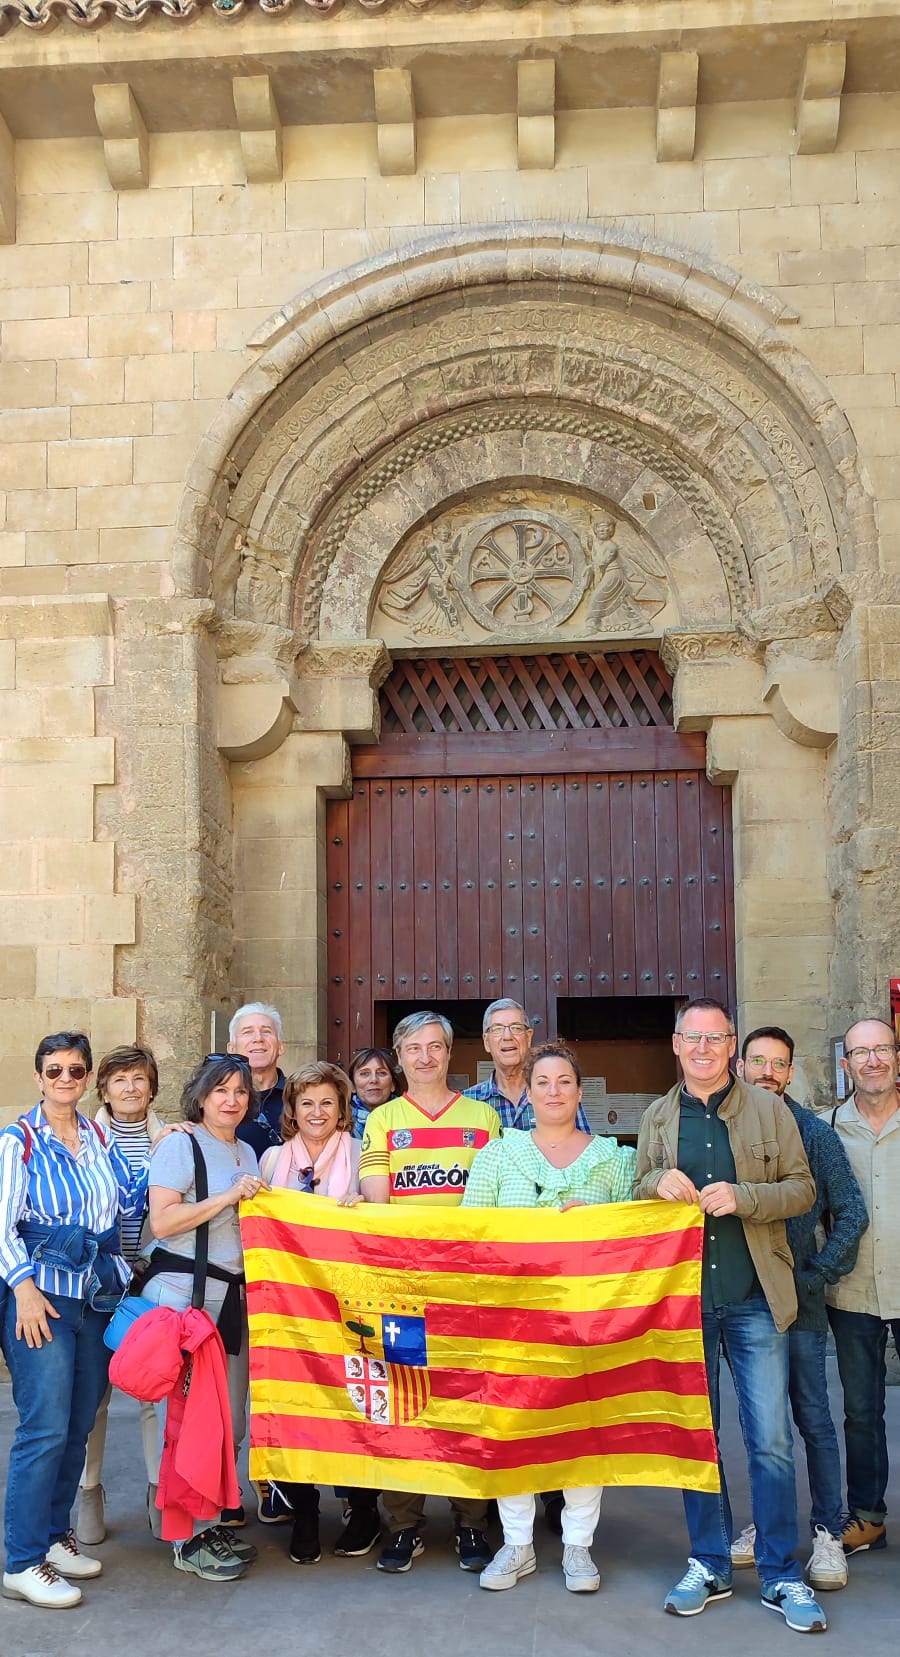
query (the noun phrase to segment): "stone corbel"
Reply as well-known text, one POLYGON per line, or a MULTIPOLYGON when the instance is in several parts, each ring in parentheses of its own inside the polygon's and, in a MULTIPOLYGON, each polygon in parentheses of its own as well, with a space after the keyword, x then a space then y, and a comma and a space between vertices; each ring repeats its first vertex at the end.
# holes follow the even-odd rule
POLYGON ((0 114, 0 243, 13 243, 16 237, 16 189, 15 142, 5 121, 0 114))
POLYGON ((698 92, 699 56, 695 51, 661 52, 660 59, 657 98, 656 129, 657 161, 664 162, 693 160, 696 136, 696 108, 698 92))
POLYGON ((242 154, 247 182, 279 182, 283 175, 282 125, 270 76, 262 74, 237 78, 232 82, 232 93, 239 130, 242 154))
POLYGON ((831 652, 827 659, 811 659, 780 653, 768 662, 763 699, 777 727, 786 737, 804 747, 827 748, 837 739, 839 721, 838 673, 831 652))
POLYGON ((299 727, 305 729, 339 729, 351 743, 373 743, 380 739, 380 714, 378 692, 391 669, 391 658, 381 639, 366 639, 353 644, 313 645, 298 662, 297 705, 299 727))
POLYGON ((377 131, 377 147, 380 172, 383 176, 415 174, 416 169, 416 123, 414 91, 411 71, 387 67, 374 69, 374 90, 377 131))
POLYGON ((126 83, 93 85, 95 117, 103 142, 105 164, 111 185, 115 190, 143 189, 149 185, 149 145, 146 127, 130 86, 126 83))
POLYGON ((217 693, 217 746, 230 760, 245 761, 266 758, 281 745, 293 727, 299 703, 295 664, 306 648, 306 642, 288 629, 240 621, 213 610, 203 621, 213 635, 219 662, 217 693))
POLYGON ((669 630, 662 635, 661 650, 663 662, 673 675, 674 724, 679 732, 708 731, 714 718, 721 715, 731 717, 762 712, 761 694, 764 682, 764 667, 758 659, 755 644, 731 628, 709 628, 692 632, 669 630))
POLYGON ((520 61, 517 71, 518 163, 520 169, 553 169, 555 162, 555 61, 550 59, 520 61))
POLYGON ((801 154, 831 152, 835 149, 840 118, 841 96, 846 70, 846 42, 830 41, 808 45, 796 104, 795 127, 797 138, 797 152, 801 154))

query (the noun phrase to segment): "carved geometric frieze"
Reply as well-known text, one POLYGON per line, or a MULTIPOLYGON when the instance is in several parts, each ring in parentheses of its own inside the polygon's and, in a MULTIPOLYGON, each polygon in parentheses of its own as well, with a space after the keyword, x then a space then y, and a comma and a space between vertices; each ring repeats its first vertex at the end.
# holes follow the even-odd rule
POLYGON ((517 113, 518 163, 520 168, 552 169, 555 162, 556 128, 555 114, 556 96, 555 60, 551 59, 523 60, 517 65, 517 113))
POLYGON ((121 190, 146 188, 149 184, 149 143, 145 123, 130 86, 126 83, 98 83, 92 88, 96 121, 103 140, 104 158, 110 182, 114 189, 121 190))

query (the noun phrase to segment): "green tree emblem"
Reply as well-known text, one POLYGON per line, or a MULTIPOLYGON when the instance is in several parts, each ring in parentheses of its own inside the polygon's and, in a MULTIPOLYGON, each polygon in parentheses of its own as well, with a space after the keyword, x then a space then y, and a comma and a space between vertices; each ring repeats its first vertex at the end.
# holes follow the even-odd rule
POLYGON ((359 1351, 361 1355, 371 1355, 365 1343, 365 1337, 373 1338, 376 1332, 373 1325, 362 1321, 354 1321, 348 1320, 346 1326, 349 1331, 359 1337, 360 1343, 359 1351))

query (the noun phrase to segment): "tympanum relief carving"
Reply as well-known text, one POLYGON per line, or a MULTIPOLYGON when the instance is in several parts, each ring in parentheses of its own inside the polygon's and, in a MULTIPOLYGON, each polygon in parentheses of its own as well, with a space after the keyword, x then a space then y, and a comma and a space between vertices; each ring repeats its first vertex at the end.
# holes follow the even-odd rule
POLYGON ((457 505, 407 538, 387 564, 376 594, 372 631, 391 645, 466 638, 511 642, 543 642, 555 637, 592 639, 613 636, 645 637, 678 620, 678 608, 663 558, 646 535, 614 508, 556 492, 509 488, 457 505))

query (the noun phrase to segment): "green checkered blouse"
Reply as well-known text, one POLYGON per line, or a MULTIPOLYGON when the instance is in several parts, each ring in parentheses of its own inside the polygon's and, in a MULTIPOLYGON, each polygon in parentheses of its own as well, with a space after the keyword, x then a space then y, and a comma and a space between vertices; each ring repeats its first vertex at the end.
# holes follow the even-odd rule
POLYGON ((475 1156, 461 1206, 471 1207, 558 1207, 569 1200, 593 1204, 631 1200, 636 1154, 632 1148, 619 1145, 613 1137, 594 1136, 577 1159, 567 1168, 557 1168, 550 1164, 533 1141, 531 1132, 507 1129, 502 1138, 489 1143, 475 1156))

